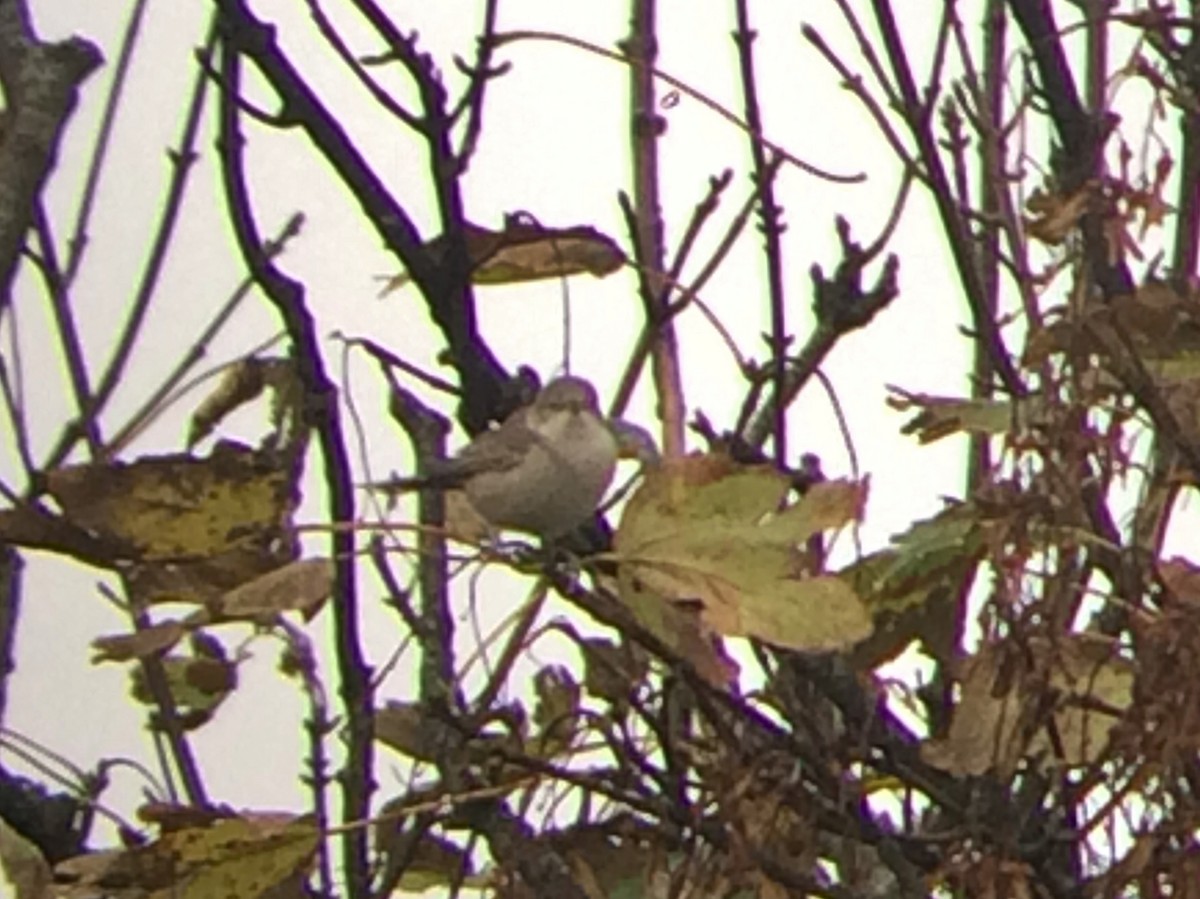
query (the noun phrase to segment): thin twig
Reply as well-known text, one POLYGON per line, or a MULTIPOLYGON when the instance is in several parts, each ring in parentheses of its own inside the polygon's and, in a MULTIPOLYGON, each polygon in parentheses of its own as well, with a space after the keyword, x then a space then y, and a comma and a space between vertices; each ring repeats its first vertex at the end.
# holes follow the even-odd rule
MULTIPOLYGON (((195 150, 208 82, 202 71, 197 71, 191 99, 188 105, 178 150, 170 154, 173 172, 155 233, 137 291, 128 308, 128 313, 108 362, 102 371, 88 411, 80 419, 84 422, 98 417, 122 379, 127 365, 140 336, 143 323, 156 289, 167 251, 171 246, 190 172, 197 155, 195 150)), ((79 427, 75 425, 67 428, 49 455, 44 467, 51 468, 62 463, 78 439, 79 427)), ((203 54, 210 54, 216 31, 215 12, 203 54)))
POLYGON ((22 356, 17 311, 14 305, 8 310, 9 332, 9 350, 7 354, 0 353, 0 391, 7 409, 14 443, 26 476, 32 485, 36 468, 32 453, 28 424, 25 415, 25 397, 22 356))
POLYGON ((678 79, 631 55, 618 53, 581 39, 551 32, 523 30, 499 33, 494 37, 498 46, 524 40, 536 40, 560 43, 590 52, 611 60, 645 69, 653 76, 700 103, 743 131, 747 131, 757 141, 790 164, 813 176, 836 183, 859 183, 865 180, 865 175, 861 173, 845 175, 828 172, 803 161, 763 135, 754 133, 737 115, 724 106, 678 79))
POLYGON ((84 257, 88 241, 88 228, 101 174, 107 159, 108 148, 136 46, 144 13, 148 5, 147 0, 136 0, 127 23, 91 154, 86 179, 82 189, 74 226, 68 245, 68 256, 62 279, 64 289, 73 284, 84 257))
MULTIPOLYGON (((247 278, 236 289, 205 327, 199 336, 159 386, 112 439, 107 451, 108 457, 115 457, 152 422, 163 409, 170 405, 173 393, 192 369, 206 356, 210 345, 228 322, 255 285, 253 278, 247 278)), ((268 242, 264 249, 267 259, 274 259, 284 251, 289 240, 299 234, 304 222, 303 214, 294 213, 280 231, 277 237, 268 242)))
POLYGON ((1008 392, 1017 397, 1024 395, 1025 387, 1001 336, 998 322, 988 315, 981 276, 968 230, 956 206, 934 137, 930 128, 921 124, 921 107, 909 61, 910 57, 905 51, 889 0, 872 0, 872 7, 903 101, 903 112, 930 180, 930 185, 976 330, 990 356, 998 376, 1008 392))
MULTIPOLYGON (((771 320, 769 342, 776 397, 782 397, 785 390, 786 355, 789 338, 787 331, 786 305, 781 238, 785 227, 782 221, 782 208, 775 202, 774 185, 774 168, 770 166, 761 143, 751 138, 750 143, 755 182, 759 195, 759 227, 763 235, 771 320)), ((764 133, 754 67, 753 44, 757 34, 750 29, 747 0, 735 0, 736 26, 734 41, 738 52, 745 116, 751 135, 764 133)), ((773 449, 777 466, 787 465, 787 406, 780 402, 774 405, 773 449)))
POLYGON ((669 458, 680 456, 684 453, 685 404, 677 338, 673 324, 662 316, 665 310, 660 303, 665 255, 658 154, 659 139, 666 126, 658 112, 653 74, 657 51, 656 0, 633 0, 630 33, 623 46, 626 55, 633 63, 630 67, 630 103, 633 174, 633 196, 637 245, 641 264, 646 266, 642 298, 647 324, 654 324, 651 358, 658 401, 658 415, 662 425, 661 441, 664 455, 669 458))
POLYGON ((56 329, 62 346, 63 356, 88 447, 93 458, 100 457, 102 442, 101 432, 95 416, 89 414, 92 396, 87 366, 69 292, 68 282, 58 262, 54 239, 43 202, 39 197, 33 212, 34 229, 38 239, 40 257, 35 261, 41 272, 52 309, 56 329))
POLYGON ((352 54, 339 33, 333 26, 320 6, 319 0, 306 0, 310 13, 322 36, 346 66, 367 90, 381 107, 413 130, 419 132, 423 131, 423 124, 419 118, 401 105, 376 83, 359 60, 352 54))
POLYGON ((488 82, 504 69, 491 70, 491 61, 495 43, 494 39, 498 12, 498 0, 486 0, 484 11, 482 32, 477 42, 476 61, 469 71, 470 82, 457 109, 451 115, 452 120, 458 120, 462 109, 467 110, 467 124, 456 154, 456 174, 461 177, 465 173, 474 154, 483 127, 484 104, 488 82))
MULTIPOLYGON (((694 280, 689 284, 676 283, 672 278, 663 275, 663 290, 678 289, 681 293, 665 309, 661 316, 662 320, 669 321, 684 311, 719 268, 743 230, 751 215, 758 197, 757 183, 734 217, 718 245, 694 280)), ((655 329, 660 326, 658 321, 647 321, 626 364, 609 409, 609 417, 620 417, 627 407, 653 343, 655 329)), ((645 276, 640 261, 635 254, 635 262, 641 276, 645 276)), ((745 369, 740 354, 734 346, 734 354, 739 360, 739 366, 745 369)), ((777 168, 782 161, 776 158, 769 164, 777 168)))

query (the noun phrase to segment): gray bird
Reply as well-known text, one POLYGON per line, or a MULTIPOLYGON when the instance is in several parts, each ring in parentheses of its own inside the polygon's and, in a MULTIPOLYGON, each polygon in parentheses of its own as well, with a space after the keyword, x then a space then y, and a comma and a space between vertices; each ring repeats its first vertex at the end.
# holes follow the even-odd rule
POLYGON ((497 428, 479 434, 453 458, 429 461, 422 477, 395 481, 382 486, 395 490, 429 486, 462 488, 472 506, 493 528, 518 530, 548 538, 559 537, 577 528, 596 511, 612 479, 618 455, 618 439, 600 412, 596 391, 588 381, 570 376, 553 380, 544 387, 531 404, 516 411, 497 428))

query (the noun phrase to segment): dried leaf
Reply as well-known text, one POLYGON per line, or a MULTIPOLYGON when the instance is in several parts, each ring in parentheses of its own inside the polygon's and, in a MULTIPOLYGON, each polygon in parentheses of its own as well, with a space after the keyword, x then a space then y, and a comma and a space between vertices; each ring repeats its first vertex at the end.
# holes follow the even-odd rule
POLYGON ((798 503, 780 507, 791 486, 787 477, 767 467, 741 467, 722 454, 678 459, 650 473, 626 507, 614 542, 620 565, 621 597, 634 608, 656 601, 670 605, 697 603, 703 627, 724 635, 753 637, 787 648, 816 651, 845 648, 871 633, 871 619, 864 606, 847 582, 831 576, 805 576, 802 546, 811 535, 861 517, 866 485, 836 480, 815 485, 798 503))
POLYGON ((14 899, 51 899, 53 877, 50 867, 37 847, 12 827, 0 815, 0 867, 14 891, 14 899))
POLYGON ((275 814, 247 813, 232 817, 222 817, 205 826, 186 828, 165 833, 157 841, 120 852, 95 853, 72 859, 57 866, 56 873, 84 885, 93 884, 102 888, 101 895, 108 895, 113 884, 129 889, 112 895, 137 895, 154 899, 260 899, 270 891, 296 881, 297 893, 321 836, 309 817, 275 814))
POLYGON ((1029 397, 1018 401, 949 397, 909 392, 897 386, 888 385, 892 394, 887 400, 889 406, 900 411, 919 410, 900 430, 905 434, 916 434, 920 443, 927 444, 956 433, 979 433, 991 435, 1017 432, 1027 427, 1040 410, 1040 400, 1036 397, 1029 397))
POLYGON ((1168 560, 1160 561, 1157 566, 1159 576, 1167 590, 1176 601, 1192 608, 1200 608, 1200 567, 1186 558, 1175 556, 1168 560))
POLYGON ((1032 216, 1025 219, 1026 228, 1031 236, 1049 245, 1058 245, 1070 234, 1086 211, 1091 197, 1091 186, 1085 186, 1069 197, 1035 190, 1027 202, 1027 207, 1032 216))
POLYGON ((188 632, 188 626, 183 622, 176 620, 169 620, 155 624, 131 634, 101 636, 92 641, 92 646, 95 652, 91 660, 93 664, 109 661, 121 662, 163 653, 175 646, 188 632))
MULTIPOLYGON (((227 659, 216 642, 194 633, 191 643, 192 655, 175 654, 162 659, 162 664, 169 689, 186 728, 193 729, 207 722, 215 710, 238 685, 237 662, 227 659)), ((131 695, 140 702, 153 706, 154 699, 141 666, 131 669, 131 695)))
POLYGON ((921 754, 927 762, 956 775, 979 775, 995 768, 1004 778, 1012 774, 1021 758, 1078 766, 1093 763, 1106 748, 1109 734, 1133 699, 1134 669, 1130 662, 1114 655, 1108 642, 1076 634, 1053 643, 1038 641, 1030 645, 1033 667, 1028 667, 1023 657, 1012 658, 1001 645, 989 645, 966 662, 961 680, 963 689, 946 738, 924 744, 921 754), (1053 705, 1041 720, 1030 719, 1052 701, 1053 705))
POLYGON ((534 686, 537 699, 532 719, 539 729, 532 750, 546 759, 569 750, 579 732, 577 715, 581 696, 581 688, 573 679, 570 672, 565 667, 552 665, 541 668, 534 676, 534 686))
MULTIPOLYGON (((672 887, 673 882, 662 869, 663 860, 652 835, 643 836, 639 826, 630 823, 620 828, 591 825, 578 825, 555 836, 554 849, 567 861, 574 879, 589 897, 613 897, 617 899, 665 899, 676 892, 672 887)), ((679 895, 706 896, 726 895, 725 891, 715 889, 710 892, 680 880, 679 895)))
POLYGON ((202 602, 294 559, 297 548, 290 520, 298 501, 298 465, 284 462, 281 454, 253 451, 237 444, 221 443, 205 458, 185 454, 143 458, 131 463, 100 463, 59 468, 47 474, 47 488, 70 522, 124 549, 108 561, 128 572, 132 592, 138 602, 186 601, 202 602))
MULTIPOLYGON (((600 277, 610 274, 625 264, 625 256, 613 240, 591 226, 548 228, 511 215, 506 221, 504 230, 496 231, 468 224, 464 230, 467 254, 472 270, 471 281, 476 284, 508 284, 587 273, 600 277)), ((445 236, 438 236, 424 246, 432 261, 442 261, 448 248, 445 236)), ((411 279, 403 274, 388 279, 380 295, 384 296, 405 285, 411 279)))
POLYGON ((196 408, 192 417, 187 442, 189 448, 208 436, 219 422, 234 410, 256 398, 264 388, 263 361, 255 356, 239 360, 226 368, 213 389, 196 408))
POLYGON ((681 658, 688 662, 705 682, 719 689, 731 689, 736 683, 740 667, 725 652, 720 641, 701 621, 700 611, 695 603, 672 604, 656 593, 643 587, 637 578, 632 578, 619 585, 611 586, 610 592, 617 594, 630 609, 635 619, 681 658))
POLYGON ((955 601, 965 574, 977 561, 984 547, 984 532, 977 510, 969 504, 958 504, 932 518, 917 522, 907 531, 892 538, 892 547, 866 556, 840 572, 872 611, 876 627, 872 635, 853 648, 851 663, 859 669, 871 669, 898 656, 914 639, 920 639, 932 657, 947 661, 953 656, 957 641, 955 601))
POLYGON ((324 557, 296 561, 254 579, 226 593, 216 606, 215 611, 221 618, 269 623, 278 615, 290 611, 300 611, 308 621, 316 614, 332 593, 335 568, 333 561, 324 557))
POLYGON ((432 833, 427 833, 417 843, 400 879, 399 890, 409 893, 419 893, 434 887, 448 887, 472 877, 473 867, 469 855, 452 841, 432 833))
POLYGON ((644 652, 628 641, 623 641, 619 644, 605 638, 596 637, 583 640, 582 644, 585 672, 584 687, 590 695, 614 704, 625 703, 648 672, 648 661, 644 652))
POLYGON ((298 382, 295 365, 291 359, 250 357, 239 360, 226 368, 216 386, 197 407, 192 417, 187 442, 190 449, 210 434, 221 421, 238 409, 254 400, 267 388, 273 393, 272 422, 276 433, 283 432, 285 415, 294 411, 297 404, 295 389, 298 382))
POLYGON ((403 754, 419 761, 436 762, 443 747, 447 745, 453 745, 455 735, 448 730, 448 725, 435 717, 420 703, 395 701, 389 701, 376 713, 374 725, 374 738, 403 754))

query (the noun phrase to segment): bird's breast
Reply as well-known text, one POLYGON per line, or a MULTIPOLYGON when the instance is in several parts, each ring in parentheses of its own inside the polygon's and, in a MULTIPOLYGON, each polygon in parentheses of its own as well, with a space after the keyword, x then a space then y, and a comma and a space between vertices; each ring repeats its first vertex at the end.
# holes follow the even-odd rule
POLYGON ((497 526, 513 528, 552 537, 569 532, 595 512, 613 477, 618 450, 614 436, 604 423, 589 413, 571 413, 551 416, 533 425, 537 438, 520 464, 507 470, 474 478, 467 486, 468 497, 482 515, 497 526))

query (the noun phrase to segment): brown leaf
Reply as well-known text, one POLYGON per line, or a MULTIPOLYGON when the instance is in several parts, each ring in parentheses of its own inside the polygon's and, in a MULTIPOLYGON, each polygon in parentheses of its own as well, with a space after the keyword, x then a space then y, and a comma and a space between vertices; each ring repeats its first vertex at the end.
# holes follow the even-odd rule
POLYGON ((131 634, 101 636, 92 641, 92 646, 95 652, 91 660, 93 664, 108 661, 120 662, 160 654, 169 650, 188 632, 188 627, 182 621, 169 620, 155 624, 131 634))
POLYGON ((0 815, 0 866, 15 892, 14 899, 51 899, 53 877, 50 867, 39 849, 31 842, 14 829, 0 815))
MULTIPOLYGON (((472 268, 472 282, 476 284, 507 284, 587 273, 600 277, 610 274, 625 264, 625 256, 613 240, 589 225, 560 228, 544 227, 517 216, 509 216, 501 232, 469 224, 464 229, 467 255, 472 268)), ((432 261, 441 261, 445 256, 448 243, 444 236, 438 236, 424 246, 432 261)), ((387 279, 380 296, 385 296, 409 282, 406 274, 387 279)))
POLYGON ((447 887, 472 877, 473 866, 469 854, 450 840, 428 832, 419 840, 414 849, 398 885, 400 890, 407 893, 419 893, 434 887, 447 887))
POLYGON ((1200 607, 1200 567, 1184 557, 1175 556, 1168 560, 1160 561, 1157 566, 1160 579, 1175 600, 1193 608, 1200 607))
POLYGON ((910 392, 890 384, 887 405, 899 411, 916 410, 916 414, 900 429, 903 434, 915 434, 922 445, 931 443, 956 433, 979 433, 989 435, 1016 433, 1029 426, 1042 411, 1042 401, 1036 395, 1016 401, 942 396, 910 392))
POLYGON ((959 776, 981 774, 994 769, 1003 777, 1011 776, 1021 758, 1078 767, 1093 762, 1105 750, 1110 732, 1132 701, 1134 673, 1131 663, 1115 655, 1106 641, 1076 634, 1053 643, 1037 640, 1028 646, 1032 669, 1024 656, 1010 658, 1002 644, 987 646, 966 662, 961 680, 962 690, 946 739, 925 743, 921 755, 929 763, 959 776), (1044 719, 1030 719, 1052 699, 1054 704, 1044 719))
POLYGON ((334 563, 325 557, 296 561, 254 579, 226 593, 217 604, 215 611, 221 618, 268 623, 278 615, 290 611, 301 611, 306 621, 312 619, 332 593, 335 570, 334 563))
POLYGON ((1034 215, 1025 219, 1026 228, 1031 236, 1049 245, 1059 245, 1074 229, 1080 219, 1087 210, 1091 197, 1092 189, 1090 185, 1086 185, 1073 195, 1066 197, 1059 194, 1048 194, 1039 189, 1034 191, 1027 203, 1027 208, 1034 215))
POLYGON ((619 644, 605 638, 596 637, 584 640, 582 644, 585 669, 584 687, 590 695, 615 704, 627 702, 629 697, 648 672, 648 661, 644 652, 631 642, 623 641, 619 644))
POLYGON ((256 398, 264 388, 264 361, 256 357, 249 357, 238 361, 225 368, 215 387, 196 408, 192 416, 187 443, 190 448, 209 435, 219 422, 233 411, 256 398))
POLYGON ((562 666, 549 665, 534 674, 534 687, 537 698, 532 719, 538 727, 532 751, 543 758, 549 758, 564 752, 570 748, 579 732, 577 715, 581 696, 581 687, 573 679, 570 672, 562 666))
MULTIPOLYGON (((236 687, 238 682, 237 664, 217 650, 218 644, 201 634, 192 634, 190 655, 176 654, 165 657, 162 664, 168 687, 186 727, 190 729, 207 722, 212 714, 236 687)), ((142 667, 138 666, 131 670, 131 695, 144 704, 155 705, 154 699, 142 667)))
POLYGON ((436 762, 443 746, 452 745, 455 735, 448 730, 449 726, 430 713, 427 708, 419 703, 391 700, 375 714, 373 738, 403 754, 419 761, 436 762))

